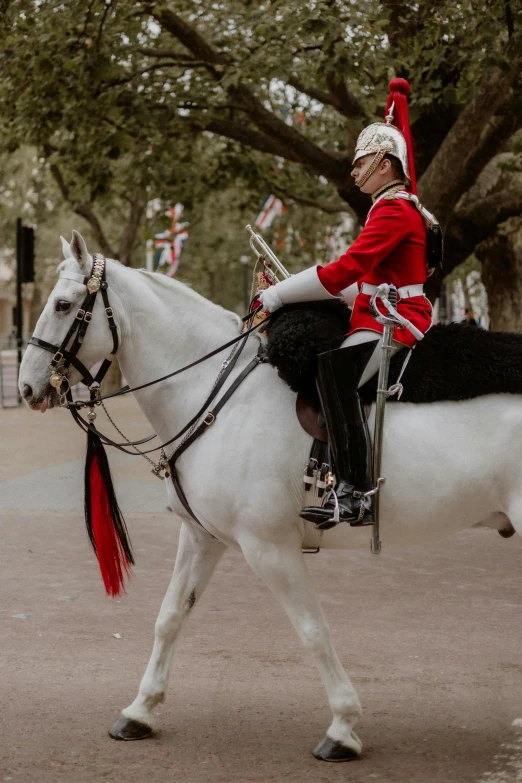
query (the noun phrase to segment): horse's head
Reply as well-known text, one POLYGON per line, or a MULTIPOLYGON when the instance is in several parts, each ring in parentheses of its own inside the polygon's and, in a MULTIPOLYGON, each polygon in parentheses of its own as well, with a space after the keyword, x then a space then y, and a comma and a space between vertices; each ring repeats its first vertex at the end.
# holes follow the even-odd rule
MULTIPOLYGON (((85 242, 78 232, 73 231, 71 244, 62 238, 62 247, 65 260, 58 265, 59 278, 38 320, 34 333, 37 338, 55 346, 60 346, 77 315, 87 294, 84 278, 90 277, 93 266, 93 258, 88 252, 85 242)), ((20 368, 19 387, 21 395, 32 409, 44 411, 59 403, 58 391, 49 384, 51 373, 49 366, 53 354, 35 345, 28 345, 20 368)), ((92 318, 77 356, 86 368, 90 368, 112 352, 113 344, 101 296, 96 296, 92 318)), ((69 371, 69 381, 72 386, 81 379, 79 371, 70 366, 69 371)))

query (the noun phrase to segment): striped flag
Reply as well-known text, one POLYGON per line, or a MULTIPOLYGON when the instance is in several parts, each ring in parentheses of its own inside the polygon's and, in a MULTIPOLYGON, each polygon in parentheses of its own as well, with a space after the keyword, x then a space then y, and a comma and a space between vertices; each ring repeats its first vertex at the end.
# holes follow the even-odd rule
POLYGON ((282 201, 272 194, 266 198, 256 219, 255 224, 257 228, 268 228, 272 223, 275 217, 284 211, 284 206, 282 201))
POLYGON ((184 244, 188 237, 188 232, 185 229, 175 236, 170 248, 170 254, 169 269, 166 274, 170 277, 174 277, 178 268, 181 254, 184 244))
POLYGON ((171 228, 154 236, 154 246, 158 250, 157 257, 157 268, 167 264, 168 268, 166 275, 170 277, 174 277, 179 266, 180 257, 185 243, 189 235, 187 229, 190 223, 186 222, 181 223, 179 220, 183 211, 183 205, 178 203, 173 207, 169 207, 164 214, 171 219, 171 228))

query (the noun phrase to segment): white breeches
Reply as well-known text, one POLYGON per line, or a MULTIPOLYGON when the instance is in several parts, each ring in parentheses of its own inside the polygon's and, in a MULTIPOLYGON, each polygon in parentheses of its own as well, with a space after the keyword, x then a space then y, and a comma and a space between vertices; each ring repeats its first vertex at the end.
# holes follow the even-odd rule
MULTIPOLYGON (((346 338, 340 348, 348 347, 372 341, 376 343, 375 348, 369 360, 358 384, 358 388, 362 387, 366 382, 376 374, 379 370, 381 358, 381 335, 374 331, 361 329, 355 332, 346 338)), ((393 341, 392 347, 391 357, 404 346, 397 341, 393 341)))

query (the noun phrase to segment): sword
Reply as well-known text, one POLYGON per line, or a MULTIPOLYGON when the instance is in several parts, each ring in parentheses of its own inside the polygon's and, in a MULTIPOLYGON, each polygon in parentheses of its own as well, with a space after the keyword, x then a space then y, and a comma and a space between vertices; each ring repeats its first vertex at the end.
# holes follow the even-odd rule
POLYGON ((424 336, 410 321, 399 314, 396 309, 397 305, 397 290, 395 286, 386 284, 380 284, 370 300, 370 311, 375 320, 384 326, 382 341, 382 349, 378 380, 374 434, 373 466, 374 522, 372 534, 371 549, 372 553, 377 554, 381 553, 380 528, 380 485, 385 482, 385 478, 380 475, 381 469, 384 420, 386 402, 388 395, 388 383, 392 346, 393 331, 396 326, 405 326, 420 341, 424 336), (388 311, 387 315, 383 315, 379 310, 376 303, 376 299, 380 299, 388 311))

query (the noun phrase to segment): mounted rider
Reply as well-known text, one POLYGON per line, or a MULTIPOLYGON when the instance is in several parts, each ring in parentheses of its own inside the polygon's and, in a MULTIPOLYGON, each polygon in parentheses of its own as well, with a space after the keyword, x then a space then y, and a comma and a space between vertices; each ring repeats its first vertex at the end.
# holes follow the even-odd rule
MULTIPOLYGON (((394 78, 391 82, 384 123, 373 123, 363 130, 358 137, 351 175, 362 192, 371 194, 372 204, 363 230, 347 251, 331 264, 309 268, 261 292, 259 298, 265 310, 272 312, 282 305, 299 302, 342 298, 353 306, 350 329, 340 349, 320 354, 318 364, 317 383, 338 480, 335 490, 339 508, 339 520, 355 525, 373 524, 370 496, 364 494, 372 489, 371 446, 367 423, 357 390, 378 372, 381 356, 380 335, 384 328, 371 316, 369 302, 378 284, 387 283, 397 286, 399 299, 397 310, 424 334, 431 327, 431 304, 424 295, 423 286, 430 271, 427 256, 427 231, 438 221, 418 203, 407 103, 410 86, 404 79, 394 78)), ((304 508, 300 515, 324 530, 334 525, 335 499, 331 496, 324 506, 304 508)), ((416 338, 406 329, 395 328, 393 338, 394 351, 413 346, 416 338)))

